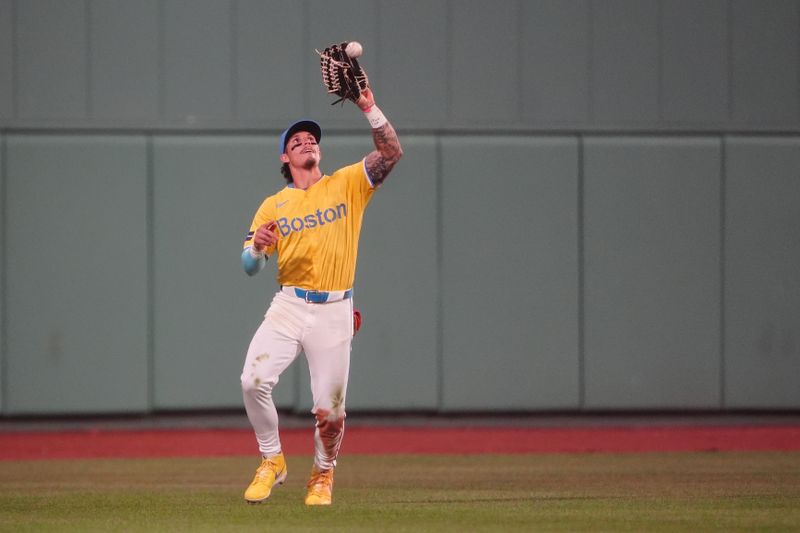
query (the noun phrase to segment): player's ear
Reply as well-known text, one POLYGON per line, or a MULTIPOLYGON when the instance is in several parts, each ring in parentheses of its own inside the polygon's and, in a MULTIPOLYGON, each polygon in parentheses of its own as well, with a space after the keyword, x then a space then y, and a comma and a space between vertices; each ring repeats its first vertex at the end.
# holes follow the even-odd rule
POLYGON ((289 158, 287 154, 286 153, 282 153, 284 154, 281 154, 280 159, 282 163, 287 163, 289 162, 289 158))

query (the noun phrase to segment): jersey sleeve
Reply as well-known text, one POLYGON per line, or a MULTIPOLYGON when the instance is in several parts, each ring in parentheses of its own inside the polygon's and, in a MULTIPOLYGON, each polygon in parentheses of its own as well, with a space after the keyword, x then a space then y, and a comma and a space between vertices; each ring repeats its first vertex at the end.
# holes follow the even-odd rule
MULTIPOLYGON (((242 247, 245 248, 253 246, 253 240, 256 230, 262 225, 270 221, 275 220, 275 197, 271 196, 264 200, 256 212, 246 236, 242 247)), ((270 246, 265 249, 265 254, 270 257, 275 250, 275 246, 270 246)))
POLYGON ((369 177, 366 166, 366 157, 358 162, 342 168, 335 173, 335 176, 346 181, 348 192, 348 196, 354 201, 355 205, 359 205, 364 208, 377 188, 373 183, 369 177))

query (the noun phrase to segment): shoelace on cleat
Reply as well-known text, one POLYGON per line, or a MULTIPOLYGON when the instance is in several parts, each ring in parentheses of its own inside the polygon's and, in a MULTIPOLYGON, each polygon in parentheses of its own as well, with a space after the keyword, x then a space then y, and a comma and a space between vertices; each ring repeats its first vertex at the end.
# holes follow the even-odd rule
POLYGON ((332 477, 333 471, 331 470, 322 472, 318 472, 313 475, 307 484, 307 488, 311 490, 318 495, 322 493, 327 488, 332 485, 332 477))
POLYGON ((256 476, 260 479, 267 477, 268 473, 272 472, 276 478, 278 474, 278 467, 277 463, 267 458, 257 470, 256 476))

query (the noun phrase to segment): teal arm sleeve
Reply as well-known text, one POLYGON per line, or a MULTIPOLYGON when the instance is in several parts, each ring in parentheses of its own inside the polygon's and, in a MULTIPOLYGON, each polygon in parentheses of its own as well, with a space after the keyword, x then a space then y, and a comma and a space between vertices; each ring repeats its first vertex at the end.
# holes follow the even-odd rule
POLYGON ((251 253, 251 247, 246 247, 243 251, 241 258, 243 269, 249 276, 253 276, 263 269, 266 263, 266 257, 263 253, 259 256, 253 256, 251 253))

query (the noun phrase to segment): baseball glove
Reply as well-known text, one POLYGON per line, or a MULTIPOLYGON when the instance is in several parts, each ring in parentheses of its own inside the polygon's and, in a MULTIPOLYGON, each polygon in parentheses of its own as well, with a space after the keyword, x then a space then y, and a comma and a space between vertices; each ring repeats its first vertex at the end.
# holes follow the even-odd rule
POLYGON ((344 42, 340 44, 334 44, 326 48, 322 52, 315 50, 320 56, 320 66, 324 85, 328 93, 336 95, 340 97, 330 105, 334 105, 347 99, 356 103, 363 91, 369 88, 368 77, 355 58, 348 56, 345 50, 348 43, 344 42))

